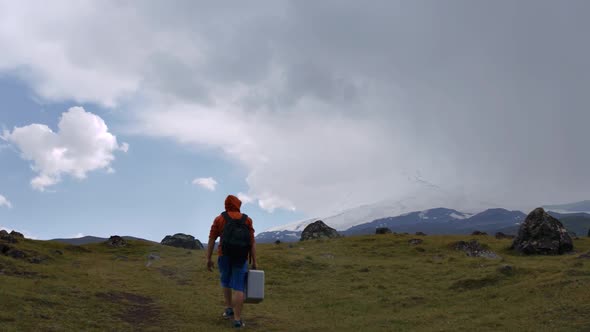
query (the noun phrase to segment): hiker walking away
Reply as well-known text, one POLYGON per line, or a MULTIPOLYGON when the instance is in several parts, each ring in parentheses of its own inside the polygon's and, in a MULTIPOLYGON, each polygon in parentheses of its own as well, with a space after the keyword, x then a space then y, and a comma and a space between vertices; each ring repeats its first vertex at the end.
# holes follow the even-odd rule
POLYGON ((251 218, 240 212, 241 202, 235 195, 228 195, 225 201, 225 211, 215 218, 210 231, 207 254, 207 270, 213 271, 214 263, 211 259, 216 239, 220 236, 220 242, 218 248, 218 265, 225 304, 225 309, 222 316, 227 319, 233 318, 233 327, 240 328, 244 326, 241 316, 244 299, 246 276, 248 269, 248 258, 251 257, 252 269, 256 269, 256 252, 253 223, 251 218))

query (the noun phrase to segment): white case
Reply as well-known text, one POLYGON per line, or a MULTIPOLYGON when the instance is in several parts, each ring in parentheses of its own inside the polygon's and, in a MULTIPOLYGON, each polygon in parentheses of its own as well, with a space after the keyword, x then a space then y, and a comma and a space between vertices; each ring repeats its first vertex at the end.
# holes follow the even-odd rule
POLYGON ((246 288, 245 303, 260 303, 264 298, 264 271, 260 270, 249 270, 247 276, 246 288))

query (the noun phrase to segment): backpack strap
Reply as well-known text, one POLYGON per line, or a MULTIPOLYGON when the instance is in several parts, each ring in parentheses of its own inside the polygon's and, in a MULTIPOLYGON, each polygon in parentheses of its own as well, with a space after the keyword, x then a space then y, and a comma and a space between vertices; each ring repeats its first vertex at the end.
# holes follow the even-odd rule
POLYGON ((227 223, 228 222, 232 220, 232 219, 226 211, 223 211, 221 214, 227 223))
POLYGON ((227 212, 228 211, 225 211, 221 213, 221 214, 226 221, 226 222, 235 221, 239 221, 244 223, 247 221, 248 217, 249 216, 243 213, 242 214, 242 218, 240 219, 235 219, 231 218, 227 212))

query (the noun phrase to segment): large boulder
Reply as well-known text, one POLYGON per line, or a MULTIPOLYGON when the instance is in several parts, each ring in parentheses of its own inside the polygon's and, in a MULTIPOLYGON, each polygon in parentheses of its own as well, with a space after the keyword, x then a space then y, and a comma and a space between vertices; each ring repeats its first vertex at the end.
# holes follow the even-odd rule
POLYGON ((316 239, 325 238, 335 238, 340 237, 340 234, 334 229, 328 226, 327 226, 323 221, 319 220, 306 226, 301 235, 301 241, 316 239))
POLYGON ((187 249, 204 249, 203 244, 197 239, 196 239, 191 235, 180 233, 172 235, 167 235, 161 242, 162 245, 172 246, 175 247, 187 249))
POLYGON ((9 242, 13 242, 12 239, 9 234, 6 230, 0 230, 0 240, 6 241, 9 242))
POLYGON ((23 239, 25 238, 23 234, 15 231, 13 231, 15 230, 11 231, 10 235, 15 238, 19 239, 23 239))
POLYGON ((391 229, 390 229, 386 227, 380 227, 376 228, 376 234, 388 234, 392 233, 391 229))
POLYGON ((537 208, 530 213, 521 225, 517 235, 512 244, 511 248, 519 252, 529 255, 539 254, 546 255, 553 255, 562 254, 573 250, 573 242, 567 230, 559 220, 546 213, 543 208, 537 208))
POLYGON ((2 240, 11 243, 17 243, 19 239, 20 240, 24 239, 24 238, 23 234, 19 233, 20 232, 13 231, 9 233, 5 230, 0 230, 0 240, 2 240))

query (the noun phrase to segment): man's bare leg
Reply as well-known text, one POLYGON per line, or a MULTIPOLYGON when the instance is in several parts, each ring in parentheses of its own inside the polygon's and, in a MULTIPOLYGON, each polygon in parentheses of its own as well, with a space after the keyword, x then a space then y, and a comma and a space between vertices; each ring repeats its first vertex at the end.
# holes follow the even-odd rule
POLYGON ((233 302, 234 316, 234 320, 241 320, 241 314, 244 298, 244 292, 239 291, 235 291, 234 293, 233 302))
POLYGON ((225 303, 225 307, 228 308, 232 308, 232 289, 223 287, 223 291, 225 303))

